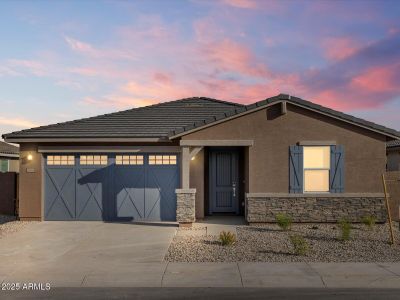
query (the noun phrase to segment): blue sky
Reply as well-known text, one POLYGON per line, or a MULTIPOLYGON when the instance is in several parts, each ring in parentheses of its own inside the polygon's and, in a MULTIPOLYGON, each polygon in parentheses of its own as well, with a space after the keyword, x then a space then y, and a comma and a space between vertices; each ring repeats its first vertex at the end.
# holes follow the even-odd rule
POLYGON ((0 134, 35 126, 66 121, 191 96, 205 96, 244 103, 250 103, 282 92, 298 96, 396 129, 400 128, 400 3, 396 1, 269 1, 242 0, 142 1, 3 1, 0 5, 0 134))

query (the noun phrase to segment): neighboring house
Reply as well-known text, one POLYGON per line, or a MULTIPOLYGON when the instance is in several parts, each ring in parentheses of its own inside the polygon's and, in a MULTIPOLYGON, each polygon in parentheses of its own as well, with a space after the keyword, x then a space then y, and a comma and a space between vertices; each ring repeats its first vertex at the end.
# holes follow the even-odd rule
POLYGON ((0 141, 0 172, 19 172, 19 147, 0 141))
POLYGON ((388 142, 386 146, 387 158, 387 171, 400 171, 400 140, 394 140, 389 142, 388 142))
POLYGON ((207 215, 224 214, 245 215, 249 223, 274 221, 275 213, 282 212, 290 214, 295 221, 336 221, 344 216, 355 222, 367 214, 374 214, 380 222, 386 220, 382 191, 381 175, 386 169, 385 143, 400 138, 400 132, 297 98, 282 94, 247 106, 202 97, 190 98, 63 123, 25 130, 4 135, 6 141, 19 143, 21 148, 20 187, 20 218, 46 220, 107 220, 128 221, 135 220, 192 222, 207 215))

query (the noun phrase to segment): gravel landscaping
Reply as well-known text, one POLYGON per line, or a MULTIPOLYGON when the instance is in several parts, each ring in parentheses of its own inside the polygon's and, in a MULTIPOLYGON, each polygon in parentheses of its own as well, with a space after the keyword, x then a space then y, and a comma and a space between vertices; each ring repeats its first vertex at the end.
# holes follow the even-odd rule
POLYGON ((1 215, 0 216, 0 239, 5 236, 16 232, 19 231, 24 228, 30 223, 32 222, 28 221, 18 221, 15 216, 1 215))
POLYGON ((400 262, 400 235, 398 223, 393 223, 396 245, 392 246, 388 243, 389 237, 388 224, 379 224, 370 230, 361 224, 352 224, 351 237, 348 241, 340 241, 340 230, 337 224, 293 224, 291 231, 282 231, 276 224, 268 224, 257 226, 237 226, 237 240, 232 246, 222 246, 216 236, 203 234, 199 234, 198 229, 194 230, 193 234, 189 234, 186 228, 183 235, 179 230, 172 243, 164 260, 171 262, 400 262), (303 236, 309 245, 309 249, 305 255, 296 255, 289 238, 293 233, 303 236))

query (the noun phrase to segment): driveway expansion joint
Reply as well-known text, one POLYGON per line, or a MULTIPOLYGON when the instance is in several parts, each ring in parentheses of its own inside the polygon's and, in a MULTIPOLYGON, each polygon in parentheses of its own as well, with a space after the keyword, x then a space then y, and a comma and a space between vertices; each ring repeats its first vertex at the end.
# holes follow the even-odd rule
POLYGON ((306 266, 307 264, 311 270, 314 271, 314 272, 320 279, 324 287, 327 288, 327 284, 325 282, 322 275, 315 269, 312 267, 313 266, 309 264, 311 263, 306 262, 306 266))
POLYGON ((375 264, 382 269, 383 269, 388 272, 396 276, 399 276, 400 278, 400 274, 393 271, 385 267, 385 266, 378 263, 375 264))
POLYGON ((168 267, 170 262, 168 262, 165 267, 161 280, 161 287, 163 287, 164 278, 166 274, 167 270, 168 267))
POLYGON ((239 264, 240 263, 236 262, 237 267, 241 282, 241 286, 244 287, 242 275, 240 269, 239 264))

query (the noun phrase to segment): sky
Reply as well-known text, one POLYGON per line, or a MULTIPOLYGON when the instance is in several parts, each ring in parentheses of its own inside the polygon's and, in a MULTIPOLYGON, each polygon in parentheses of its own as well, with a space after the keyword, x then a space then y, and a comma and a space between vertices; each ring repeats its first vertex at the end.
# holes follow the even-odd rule
POLYGON ((0 134, 37 126, 50 124, 193 96, 203 96, 248 104, 281 93, 286 93, 396 129, 400 131, 400 1, 380 0, 324 1, 202 0, 82 1, 14 1, 0 0, 0 134))

